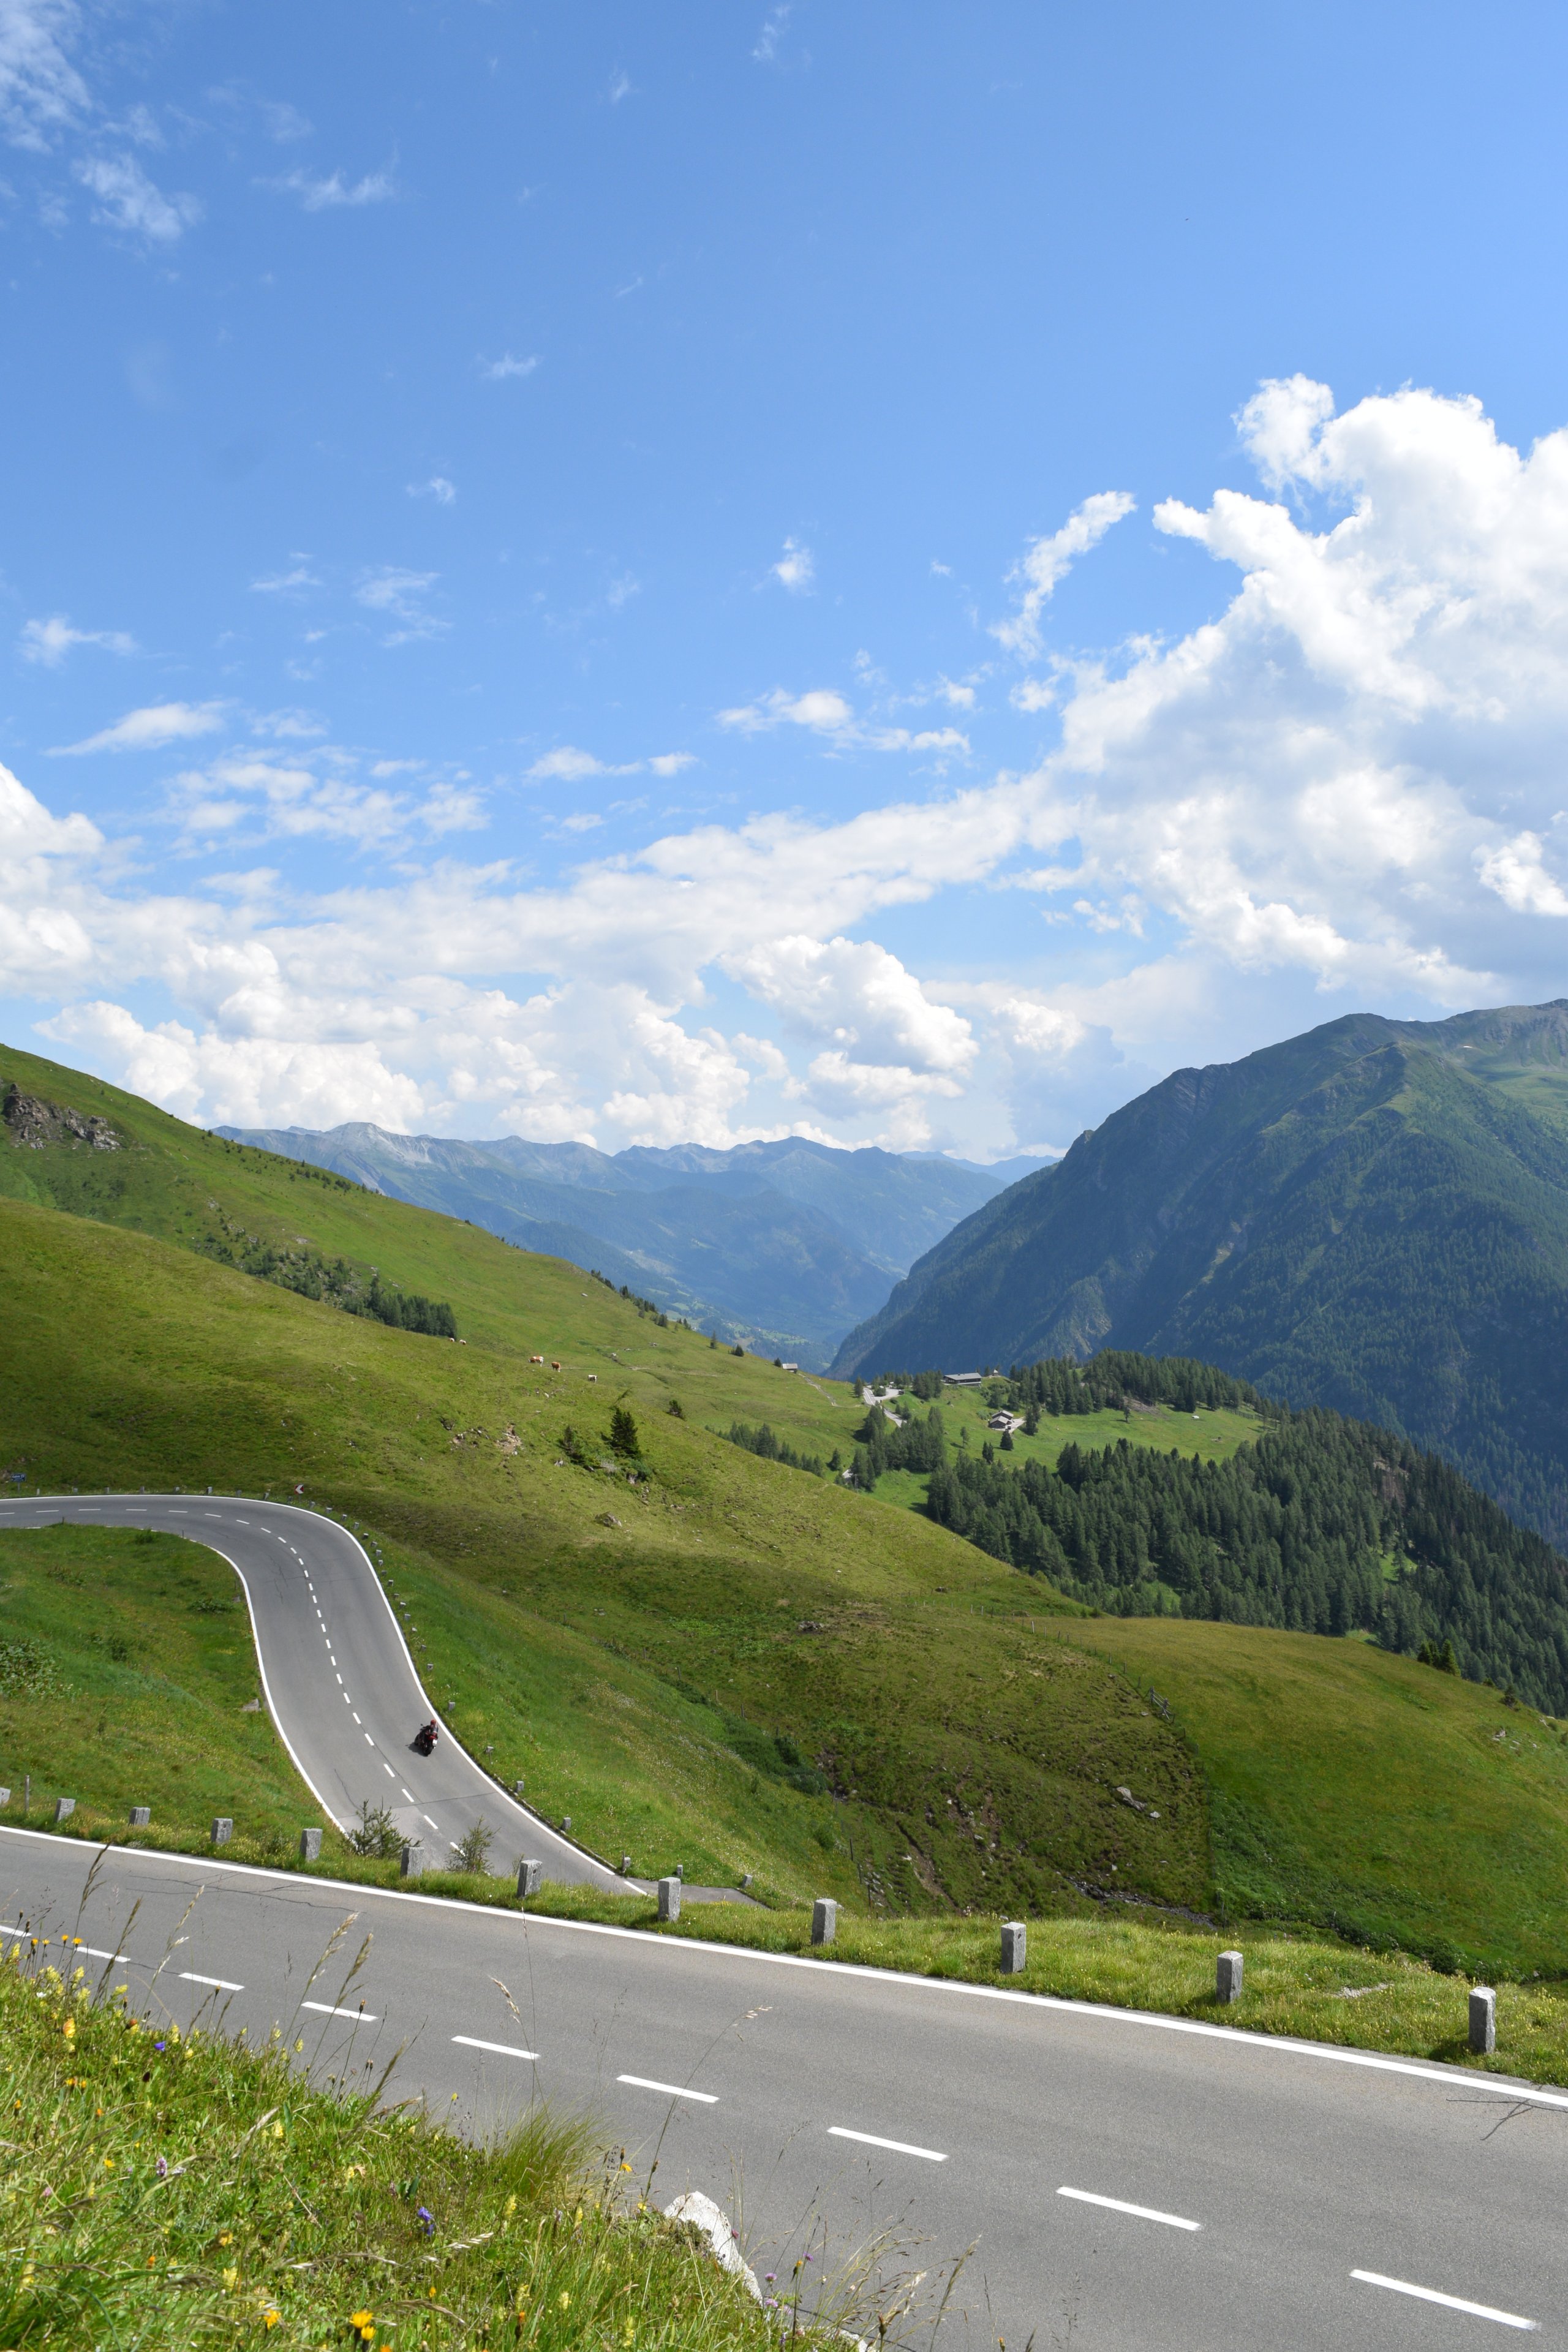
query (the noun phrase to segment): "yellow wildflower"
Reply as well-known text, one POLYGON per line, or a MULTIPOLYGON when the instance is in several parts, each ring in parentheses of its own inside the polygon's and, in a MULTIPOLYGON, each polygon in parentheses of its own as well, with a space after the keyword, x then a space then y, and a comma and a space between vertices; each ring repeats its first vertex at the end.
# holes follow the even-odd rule
POLYGON ((74 2018, 68 2016, 63 2021, 62 2032, 65 2038, 69 2039, 74 2038, 76 2031, 76 2022, 74 2018))
POLYGON ((558 2297, 558 2307, 564 2312, 570 2305, 571 2298, 569 2293, 563 2289, 558 2297))
POLYGON ((237 2266, 231 2266, 225 2269, 222 2273, 222 2282, 226 2292, 232 2292, 237 2284, 238 2275, 237 2266))
POLYGON ((272 2126, 272 2137, 276 2139, 281 2139, 284 2136, 284 2127, 281 2122, 275 2122, 272 2126))
POLYGON ((350 2315, 349 2323, 354 2329, 362 2331, 374 2325, 374 2314, 368 2309, 362 2309, 350 2315))
POLYGON ((269 2308, 263 2314, 266 2328, 270 2329, 279 2324, 280 2315, 275 2308, 269 2308))

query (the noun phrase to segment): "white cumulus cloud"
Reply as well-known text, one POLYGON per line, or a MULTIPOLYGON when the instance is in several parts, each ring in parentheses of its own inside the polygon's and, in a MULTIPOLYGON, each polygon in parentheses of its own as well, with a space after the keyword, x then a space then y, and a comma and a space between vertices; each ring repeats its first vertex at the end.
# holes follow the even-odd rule
POLYGON ((782 557, 771 566, 771 574, 791 593, 803 593, 809 590, 815 580, 815 560, 810 549, 792 538, 786 538, 782 557))

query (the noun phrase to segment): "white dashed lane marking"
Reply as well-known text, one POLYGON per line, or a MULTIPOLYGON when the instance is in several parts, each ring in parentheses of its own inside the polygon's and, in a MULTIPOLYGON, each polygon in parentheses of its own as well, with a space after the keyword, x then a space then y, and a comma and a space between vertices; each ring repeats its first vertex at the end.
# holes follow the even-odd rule
POLYGON ((1352 2280, 1393 2291, 1407 2296, 1526 2332, 1537 2332, 1540 2324, 1532 2319, 1388 2276, 1361 2270, 1352 2270, 1352 2280))
POLYGON ((353 2010, 307 2000, 300 2004, 302 2009, 325 2015, 350 2019, 355 2021, 374 2022, 379 2021, 377 2014, 363 2010, 353 2010))
POLYGON ((619 2083, 636 2087, 645 2088, 660 2095, 706 2104, 718 2104, 717 2095, 668 2084, 658 2080, 624 2074, 616 2077, 619 2083))
POLYGON ((830 2126, 828 2135, 939 2163, 948 2161, 946 2154, 917 2145, 905 2143, 886 2137, 839 2126, 830 2126))
POLYGON ((1058 2189, 1058 2196, 1187 2231, 1199 2231, 1203 2225, 1197 2221, 1103 2195, 1064 2186, 1058 2189))
POLYGON ((450 2039, 455 2044, 497 2054, 506 2055, 536 2063, 537 2053, 520 2048, 455 2033, 450 2039))

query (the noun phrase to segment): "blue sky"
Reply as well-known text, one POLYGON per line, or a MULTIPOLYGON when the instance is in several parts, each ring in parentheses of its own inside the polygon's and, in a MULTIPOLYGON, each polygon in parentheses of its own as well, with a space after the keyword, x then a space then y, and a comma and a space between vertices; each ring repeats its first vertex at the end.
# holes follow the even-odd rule
POLYGON ((1568 543, 1560 12, 1229 7, 535 6, 510 0, 127 5, 0 0, 0 1034, 120 1079, 195 1118, 661 1142, 790 1131, 983 1156, 1058 1147, 1175 1065, 1220 1060, 1353 1008, 1421 1016, 1563 990, 1568 543))

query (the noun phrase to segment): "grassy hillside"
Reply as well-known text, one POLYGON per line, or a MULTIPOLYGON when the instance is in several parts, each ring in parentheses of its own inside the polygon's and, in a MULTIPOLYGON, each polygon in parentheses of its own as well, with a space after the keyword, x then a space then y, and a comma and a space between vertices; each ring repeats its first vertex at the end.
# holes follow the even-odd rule
MULTIPOLYGON (((1207 1913, 1216 1875, 1233 1903, 1279 1910, 1278 1885, 1258 1892, 1242 1868, 1258 1822, 1297 1840, 1314 1868, 1326 1869, 1350 1808, 1381 1818, 1380 1776, 1342 1771, 1337 1730, 1315 1697, 1296 1727, 1341 1795, 1315 1824, 1292 1812, 1299 1768, 1290 1746, 1260 1735, 1244 1822, 1220 1806, 1211 1851, 1210 1756, 1226 1756, 1218 1716, 1151 1704, 1141 1669, 1086 1643, 1125 1634, 913 1514, 756 1457, 711 1433, 742 1419, 847 1450, 866 1408, 840 1385, 788 1374, 655 1320, 568 1265, 515 1252, 487 1234, 203 1137, 106 1087, 35 1065, 32 1090, 119 1125, 120 1155, 59 1141, 37 1153, 0 1145, 7 1347, 0 1355, 0 1464, 44 1488, 148 1485, 292 1491, 353 1518, 377 1548, 433 1690, 472 1749, 603 1852, 721 1882, 748 1870, 776 1900, 829 1891, 874 1912, 1081 1909, 1126 1895, 1207 1913), (162 1239, 184 1219, 195 1234, 234 1232, 342 1257, 455 1309, 461 1345, 349 1315, 162 1239), (636 1415, 643 1471, 634 1481, 605 1441, 616 1403, 636 1415), (140 1221, 141 1231, 43 1205, 72 1192, 140 1221)), ((1452 1883, 1457 1948, 1549 1964, 1536 1931, 1568 1869, 1568 1833, 1551 1783, 1519 1780, 1517 1872, 1446 1861, 1490 1815, 1456 1800, 1455 1821, 1391 1820, 1411 1859, 1385 1909, 1392 1934, 1429 1944, 1432 1887, 1452 1883)), ((1474 1703, 1446 1676, 1325 1642, 1373 1726, 1405 1720, 1391 1673, 1435 1692, 1439 1709, 1474 1703)), ((1202 1657, 1261 1639, 1230 1627, 1163 1627, 1202 1657)), ((1267 1638, 1248 1669, 1268 1692, 1267 1638)))
POLYGON ((1568 1542, 1568 1002, 1419 1024, 1355 1014, 1227 1066, 1179 1071, 1080 1139, 1051 1175, 1028 1177, 975 1213, 915 1265, 879 1315, 847 1339, 835 1369, 872 1372, 893 1363, 1007 1365, 1105 1347, 1201 1357, 1297 1405, 1324 1404, 1436 1449, 1513 1515, 1559 1543, 1568 1542))
POLYGON ((1458 1966, 1501 1965, 1508 1973, 1563 1976, 1561 1868, 1568 1825, 1568 1734, 1562 1724, 1479 1687, 1358 1643, 1256 1629, 1100 1618, 1075 1630, 1075 1642, 1106 1658, 1166 1703, 1204 1759, 1214 1814, 1217 1894, 1233 1914, 1310 1921, 1377 1948, 1394 1940, 1458 1966), (1483 1951, 1468 1925, 1490 1914, 1499 1935, 1483 1951))

